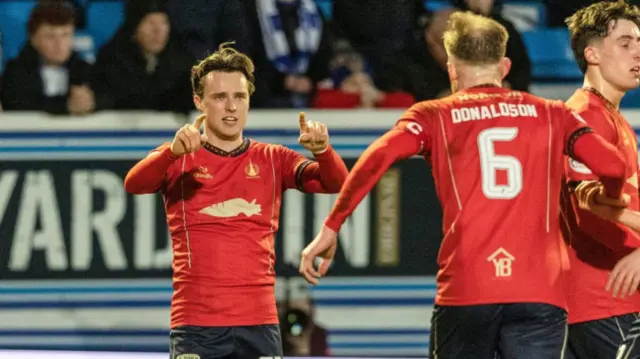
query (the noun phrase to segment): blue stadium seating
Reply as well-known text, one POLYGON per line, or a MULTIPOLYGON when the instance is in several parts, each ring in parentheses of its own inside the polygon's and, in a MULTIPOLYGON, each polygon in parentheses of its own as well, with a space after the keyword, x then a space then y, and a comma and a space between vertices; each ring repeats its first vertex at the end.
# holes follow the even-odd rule
POLYGON ((91 1, 88 6, 87 13, 87 31, 93 37, 95 49, 98 49, 108 41, 122 24, 124 12, 124 2, 120 1, 91 1))
POLYGON ((17 56, 23 44, 28 39, 26 25, 31 11, 36 4, 36 0, 18 0, 16 1, 0 1, 0 43, 2 47, 2 59, 0 66, 1 67, 9 60, 17 56))
POLYGON ((523 38, 533 65, 532 74, 534 80, 550 80, 554 79, 564 81, 570 81, 582 78, 582 75, 575 61, 570 45, 569 35, 567 29, 542 29, 538 30, 523 32, 523 38))

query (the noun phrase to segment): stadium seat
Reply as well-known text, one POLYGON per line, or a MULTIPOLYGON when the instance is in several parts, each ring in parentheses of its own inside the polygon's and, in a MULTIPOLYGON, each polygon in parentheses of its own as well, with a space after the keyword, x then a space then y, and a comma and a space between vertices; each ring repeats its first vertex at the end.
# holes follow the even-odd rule
POLYGON ((567 29, 541 29, 521 33, 532 62, 532 75, 534 80, 549 80, 570 81, 582 78, 582 75, 575 61, 570 45, 569 35, 567 29))
POLYGON ((96 50, 103 46, 115 33, 122 23, 124 15, 124 1, 91 1, 88 5, 86 27, 87 31, 92 37, 94 42, 94 46, 96 50))
POLYGON ((26 25, 31 12, 36 3, 36 0, 22 0, 18 1, 0 1, 0 44, 2 48, 0 67, 3 67, 6 62, 18 55, 24 43, 28 39, 26 25))
POLYGON ((332 13, 332 0, 315 0, 315 2, 317 6, 326 19, 331 19, 332 13))

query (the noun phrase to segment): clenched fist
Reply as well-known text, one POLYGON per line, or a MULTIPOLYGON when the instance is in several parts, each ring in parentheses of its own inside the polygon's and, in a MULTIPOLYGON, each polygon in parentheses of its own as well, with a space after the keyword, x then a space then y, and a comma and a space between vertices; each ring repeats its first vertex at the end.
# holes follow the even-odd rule
POLYGON ((171 145, 171 152, 176 156, 181 156, 188 153, 192 153, 198 150, 207 139, 206 135, 200 132, 200 128, 206 118, 206 115, 200 115, 193 124, 187 124, 178 130, 171 145))
POLYGON ((305 148, 315 154, 317 153, 321 153, 327 149, 329 144, 328 139, 329 138, 326 125, 318 122, 308 121, 307 122, 305 113, 301 112, 299 116, 300 132, 299 143, 305 148))

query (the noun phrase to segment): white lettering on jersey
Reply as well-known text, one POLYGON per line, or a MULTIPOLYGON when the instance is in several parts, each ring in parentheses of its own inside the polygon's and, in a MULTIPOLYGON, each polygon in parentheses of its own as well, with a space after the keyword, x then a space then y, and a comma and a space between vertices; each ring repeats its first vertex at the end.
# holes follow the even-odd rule
POLYGON ((574 171, 578 173, 585 174, 590 174, 592 173, 588 167, 581 163, 571 158, 568 159, 570 167, 573 171, 574 171))
POLYGON ((248 217, 261 214, 261 205, 256 203, 256 198, 251 203, 242 198, 234 198, 223 202, 214 204, 204 208, 198 212, 214 217, 226 218, 238 216, 243 213, 248 217))
POLYGON ((537 111, 535 106, 530 104, 509 104, 501 102, 496 105, 495 104, 471 107, 455 108, 451 110, 451 117, 454 124, 471 121, 480 120, 493 119, 499 117, 514 117, 537 118, 538 116, 537 111))
POLYGON ((415 122, 408 122, 406 128, 411 132, 416 135, 420 135, 423 131, 423 129, 421 125, 415 122))

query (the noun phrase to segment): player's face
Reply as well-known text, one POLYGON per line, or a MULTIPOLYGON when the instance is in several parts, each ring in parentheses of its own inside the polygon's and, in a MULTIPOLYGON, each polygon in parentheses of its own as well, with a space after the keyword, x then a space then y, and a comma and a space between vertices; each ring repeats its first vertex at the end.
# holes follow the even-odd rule
POLYGON ((221 139, 231 141, 241 137, 243 129, 246 123, 249 106, 248 82, 245 76, 239 72, 233 72, 229 73, 225 72, 214 71, 207 74, 203 80, 204 90, 203 99, 195 98, 196 105, 206 116, 206 126, 210 133, 221 139))
POLYGON ((640 75, 640 31, 637 25, 628 20, 619 20, 610 24, 610 30, 609 35, 604 38, 600 47, 598 57, 600 70, 604 79, 622 91, 626 91, 638 87, 640 75))

